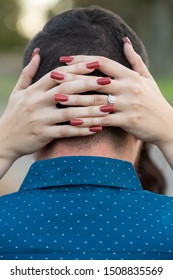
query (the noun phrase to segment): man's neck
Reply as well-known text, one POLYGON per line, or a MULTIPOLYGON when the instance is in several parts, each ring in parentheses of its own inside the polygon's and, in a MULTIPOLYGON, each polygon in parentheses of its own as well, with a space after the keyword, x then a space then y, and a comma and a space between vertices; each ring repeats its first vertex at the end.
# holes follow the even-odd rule
POLYGON ((135 141, 134 138, 130 138, 125 146, 120 147, 116 148, 108 141, 103 140, 94 144, 93 142, 90 146, 87 142, 85 146, 83 143, 81 147, 81 141, 78 142, 76 138, 73 139, 69 141, 68 138, 67 138, 60 141, 56 141, 56 144, 52 142, 52 145, 49 145, 36 154, 36 160, 40 160, 44 159, 53 158, 64 156, 94 156, 107 157, 114 158, 128 161, 133 163, 131 164, 135 164, 138 153, 139 152, 140 144, 138 140, 135 141))

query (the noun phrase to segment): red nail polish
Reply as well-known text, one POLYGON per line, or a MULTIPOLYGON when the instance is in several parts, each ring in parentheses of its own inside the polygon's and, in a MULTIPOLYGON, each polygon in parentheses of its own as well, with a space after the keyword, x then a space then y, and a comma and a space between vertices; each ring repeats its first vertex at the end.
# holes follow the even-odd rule
POLYGON ((114 104, 110 104, 110 105, 101 106, 100 109, 101 112, 115 112, 115 105, 114 104))
POLYGON ((64 74, 57 72, 53 72, 55 71, 51 72, 51 76, 49 76, 53 79, 59 80, 63 80, 65 76, 64 75, 64 74))
POLYGON ((102 126, 94 126, 92 127, 91 127, 88 129, 92 132, 98 132, 102 131, 102 126))
POLYGON ((74 119, 76 120, 71 120, 70 123, 70 125, 75 126, 82 125, 83 124, 83 120, 79 119, 74 119))
POLYGON ((72 62, 73 58, 74 57, 68 56, 61 56, 60 58, 60 62, 65 63, 67 63, 72 62))
POLYGON ((127 43, 131 45, 132 47, 132 44, 129 38, 128 37, 124 37, 123 40, 124 43, 127 43))
POLYGON ((31 59, 37 54, 40 52, 40 48, 35 48, 32 54, 31 59))
POLYGON ((99 68, 100 64, 99 66, 99 61, 93 61, 95 62, 90 62, 86 64, 86 67, 89 69, 95 69, 99 68))
POLYGON ((105 78, 101 78, 97 79, 97 83, 100 85, 106 85, 111 83, 111 78, 109 77, 103 77, 105 78))
POLYGON ((60 102, 64 102, 68 101, 68 96, 60 94, 55 94, 55 99, 54 97, 55 101, 60 102))

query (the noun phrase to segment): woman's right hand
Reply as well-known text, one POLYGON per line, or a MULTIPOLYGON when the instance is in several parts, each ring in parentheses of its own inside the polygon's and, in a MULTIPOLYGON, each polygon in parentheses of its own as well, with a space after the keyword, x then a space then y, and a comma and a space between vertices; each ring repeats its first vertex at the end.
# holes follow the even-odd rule
MULTIPOLYGON (((28 65, 24 69, 9 99, 8 104, 4 113, 0 119, 0 178, 3 176, 15 160, 24 155, 35 153, 54 139, 65 137, 84 136, 93 134, 96 132, 91 128, 87 127, 81 128, 68 125, 58 125, 56 124, 66 122, 78 116, 78 109, 74 108, 69 108, 58 110, 56 106, 55 95, 58 86, 56 81, 50 78, 50 72, 32 85, 32 80, 39 66, 40 60, 40 56, 36 53, 28 65)), ((87 117, 89 108, 86 107, 86 115, 87 117)))

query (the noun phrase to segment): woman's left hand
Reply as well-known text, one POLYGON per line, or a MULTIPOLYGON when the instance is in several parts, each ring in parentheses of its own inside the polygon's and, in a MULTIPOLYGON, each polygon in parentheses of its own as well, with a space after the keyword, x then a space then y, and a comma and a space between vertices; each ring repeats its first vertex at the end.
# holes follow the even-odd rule
MULTIPOLYGON (((162 95, 156 83, 139 55, 134 51, 132 46, 128 43, 124 43, 124 52, 129 62, 132 66, 133 70, 129 69, 118 63, 105 57, 95 56, 73 56, 72 62, 68 63, 68 66, 60 67, 58 70, 64 75, 62 79, 57 81, 62 84, 58 88, 58 94, 68 95, 68 101, 62 103, 66 105, 83 106, 93 106, 92 115, 95 107, 98 113, 94 118, 93 115, 83 118, 82 115, 82 111, 86 109, 81 109, 81 115, 77 116, 81 119, 80 126, 112 126, 119 127, 132 134, 138 139, 155 144, 159 146, 165 142, 172 141, 173 137, 172 133, 173 129, 172 125, 173 113, 173 109, 172 108, 162 95), (100 88, 98 84, 98 77, 80 75, 87 73, 89 67, 96 68, 112 79, 108 78, 102 80, 105 85, 100 88), (108 104, 108 95, 109 94, 115 97, 115 104, 108 104), (82 95, 88 91, 95 91, 99 93, 95 95, 82 95), (109 112, 115 112, 104 116, 101 113, 102 110, 109 112), (104 105, 100 107, 100 112, 98 110, 98 105, 104 105), (84 93, 81 95, 74 95, 79 93, 84 93)), ((71 125, 78 125, 79 121, 72 120, 71 125)))

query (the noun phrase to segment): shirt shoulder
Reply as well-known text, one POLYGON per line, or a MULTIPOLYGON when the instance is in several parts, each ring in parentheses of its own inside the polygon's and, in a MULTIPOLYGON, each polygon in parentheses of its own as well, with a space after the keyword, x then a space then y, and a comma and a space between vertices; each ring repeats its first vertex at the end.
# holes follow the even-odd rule
POLYGON ((139 199, 138 203, 145 206, 148 205, 154 209, 158 210, 160 212, 163 210, 169 212, 172 217, 173 217, 173 197, 171 197, 164 195, 154 193, 149 191, 143 190, 144 191, 137 192, 136 195, 137 195, 139 199))

